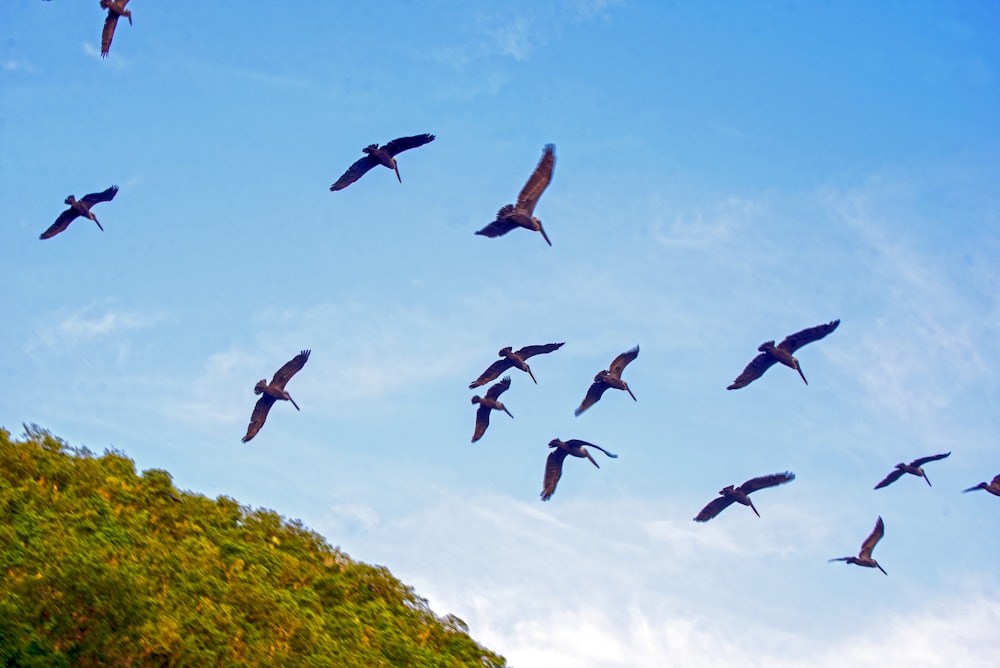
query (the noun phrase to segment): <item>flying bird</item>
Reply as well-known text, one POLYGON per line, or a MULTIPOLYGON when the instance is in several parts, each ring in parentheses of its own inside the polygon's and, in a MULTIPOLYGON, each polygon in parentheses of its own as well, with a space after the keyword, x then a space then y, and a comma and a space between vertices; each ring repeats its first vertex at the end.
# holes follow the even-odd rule
POLYGON ((397 138, 380 147, 376 144, 371 144, 361 150, 367 155, 353 163, 344 174, 330 187, 330 191, 340 191, 359 179, 375 166, 380 164, 394 171, 400 183, 401 181, 395 156, 400 153, 426 144, 436 139, 434 134, 421 134, 413 136, 397 138))
POLYGON ((565 441, 556 438, 549 441, 548 448, 555 448, 547 457, 544 475, 543 489, 540 495, 542 502, 550 499, 554 493, 558 482, 562 474, 563 462, 568 455, 580 458, 585 458, 591 461, 595 467, 600 468, 587 449, 588 446, 598 449, 610 458, 617 458, 618 456, 592 443, 576 439, 565 441))
POLYGON ((884 534, 884 524, 882 518, 878 517, 877 521, 873 530, 862 544, 858 556, 841 557, 828 560, 829 562, 844 561, 848 563, 870 568, 877 568, 887 575, 886 571, 871 556, 873 550, 884 534))
POLYGON ((518 368, 528 374, 537 385, 537 381, 525 360, 535 355, 549 353, 558 349, 563 346, 564 342, 525 346, 514 352, 511 346, 505 347, 498 352, 502 359, 495 361, 474 381, 469 386, 469 390, 483 385, 497 378, 510 367, 518 368))
POLYGON ((903 463, 898 463, 893 471, 877 484, 875 485, 874 489, 878 489, 883 488, 891 484, 907 473, 924 478, 928 486, 932 486, 922 467, 926 463, 943 459, 949 456, 951 452, 946 453, 928 456, 916 459, 907 464, 903 463))
POLYGON ((552 245, 538 218, 533 216, 533 212, 539 198, 551 180, 555 163, 554 144, 549 144, 544 147, 542 158, 534 171, 522 189, 515 205, 506 205, 499 210, 495 220, 474 234, 492 238, 501 236, 518 227, 539 232, 548 245, 552 245))
POLYGON ((965 493, 981 489, 985 490, 991 494, 1000 497, 1000 475, 996 475, 989 484, 982 482, 975 486, 963 490, 963 493, 965 493))
POLYGON ((840 323, 839 319, 829 323, 805 329, 788 336, 776 347, 773 340, 765 342, 758 347, 759 354, 747 365, 743 371, 726 390, 732 390, 744 387, 763 375, 765 371, 778 362, 797 371, 807 385, 808 384, 802 371, 799 362, 793 355, 796 350, 809 343, 822 339, 836 329, 840 323))
POLYGON ((113 185, 100 193, 91 193, 78 200, 71 194, 63 201, 71 207, 61 213, 56 220, 39 238, 43 240, 50 238, 64 231, 72 221, 81 216, 94 221, 102 232, 103 228, 91 209, 98 203, 110 201, 114 198, 118 191, 117 185, 113 185))
POLYGON ((128 20, 131 27, 132 23, 132 11, 125 8, 130 0, 100 0, 100 7, 107 10, 107 14, 102 33, 101 58, 107 58, 117 24, 120 16, 125 16, 128 20))
POLYGON ((504 392, 510 387, 511 380, 509 376, 505 376, 502 380, 491 386, 487 391, 485 397, 473 396, 471 400, 473 404, 479 404, 476 415, 476 421, 474 434, 472 438, 473 443, 479 440, 484 434, 489 424, 490 413, 494 410, 501 410, 513 418, 512 415, 498 398, 504 392))
POLYGON ((281 367, 273 376, 269 385, 264 378, 258 381, 254 388, 254 393, 261 396, 254 407, 246 435, 242 439, 243 444, 250 441, 261 429, 273 404, 278 400, 289 400, 296 409, 300 410, 293 398, 284 388, 287 383, 296 373, 302 369, 310 355, 311 350, 302 350, 299 354, 281 367))
POLYGON ((734 502, 750 507, 759 518, 760 516, 748 495, 758 490, 787 483, 795 479, 795 474, 787 472, 774 474, 753 478, 748 480, 738 487, 728 485, 719 491, 720 497, 715 498, 704 507, 693 520, 700 522, 704 522, 713 518, 734 502))
POLYGON ((583 400, 579 407, 573 413, 578 416, 599 400, 608 388, 612 388, 626 391, 635 400, 637 400, 625 381, 620 378, 625 367, 636 358, 639 352, 639 347, 637 346, 630 350, 618 355, 612 362, 607 370, 602 370, 596 375, 583 400))

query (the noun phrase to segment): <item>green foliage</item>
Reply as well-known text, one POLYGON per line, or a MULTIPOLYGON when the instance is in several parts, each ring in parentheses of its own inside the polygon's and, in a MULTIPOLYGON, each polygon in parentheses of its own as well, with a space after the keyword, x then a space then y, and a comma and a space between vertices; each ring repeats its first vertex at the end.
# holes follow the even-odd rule
POLYGON ((214 500, 174 489, 169 472, 153 469, 137 474, 133 462, 117 450, 98 456, 84 448, 75 448, 32 425, 19 440, 0 428, 0 664, 7 666, 260 666, 417 667, 506 666, 505 660, 474 642, 462 620, 450 615, 439 619, 414 592, 381 567, 355 562, 297 521, 287 521, 272 511, 247 508, 224 496, 214 500))

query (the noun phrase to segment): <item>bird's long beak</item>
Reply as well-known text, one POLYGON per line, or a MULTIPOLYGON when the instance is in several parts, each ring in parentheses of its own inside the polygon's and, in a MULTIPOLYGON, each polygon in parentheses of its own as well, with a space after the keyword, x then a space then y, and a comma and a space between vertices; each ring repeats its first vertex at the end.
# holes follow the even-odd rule
POLYGON ((928 486, 932 486, 930 482, 928 477, 927 477, 925 472, 922 472, 922 476, 923 476, 928 485, 928 486))
POLYGON ((796 361, 796 367, 795 367, 798 372, 804 383, 808 385, 808 383, 797 360, 796 361))
POLYGON ((592 457, 588 451, 583 452, 588 460, 589 459, 594 466, 598 468, 600 468, 598 464, 594 458, 592 457))
POLYGON ((293 398, 289 395, 289 400, 296 409, 296 410, 300 410, 299 406, 296 403, 293 398))
POLYGON ((132 18, 131 13, 127 16, 130 26, 134 25, 132 23, 132 18))
POLYGON ((512 418, 513 418, 513 416, 506 407, 503 407, 502 410, 512 418))
POLYGON ((625 389, 634 401, 638 401, 637 400, 635 396, 627 385, 626 385, 625 389))
POLYGON ((96 217, 92 217, 92 219, 103 233, 104 229, 96 217))
POLYGON ((888 575, 886 571, 876 562, 875 564, 878 569, 886 575, 888 575))
POLYGON ((539 222, 539 230, 543 238, 550 247, 552 246, 551 242, 548 237, 544 229, 541 225, 541 222, 539 222))
POLYGON ((401 178, 399 173, 398 168, 395 164, 394 166, 394 170, 398 180, 401 184, 401 178))
POLYGON ((758 517, 759 519, 760 515, 759 513, 756 509, 751 499, 747 498, 750 507, 755 513, 758 517))
POLYGON ((536 385, 537 381, 533 375, 533 374, 529 366, 525 365, 528 373, 531 378, 536 385))

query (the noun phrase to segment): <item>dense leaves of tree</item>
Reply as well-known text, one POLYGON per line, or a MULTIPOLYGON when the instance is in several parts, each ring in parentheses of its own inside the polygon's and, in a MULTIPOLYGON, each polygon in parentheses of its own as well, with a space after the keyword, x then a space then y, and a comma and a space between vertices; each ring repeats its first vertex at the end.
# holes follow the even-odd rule
POLYGON ((8 666, 88 666, 126 665, 193 666, 502 667, 506 661, 473 641, 465 624, 455 616, 437 617, 422 599, 384 568, 356 562, 297 521, 287 521, 272 511, 245 507, 225 496, 214 499, 174 489, 169 472, 153 469, 137 474, 132 460, 114 450, 97 457, 85 448, 72 447, 37 427, 29 427, 19 440, 0 428, 0 664, 8 666))

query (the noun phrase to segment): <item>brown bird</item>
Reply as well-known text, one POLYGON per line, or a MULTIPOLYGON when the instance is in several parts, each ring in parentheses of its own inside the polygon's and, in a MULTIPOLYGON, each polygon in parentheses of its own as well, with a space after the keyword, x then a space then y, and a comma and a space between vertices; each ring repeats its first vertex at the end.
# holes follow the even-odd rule
POLYGON ((304 350, 280 368, 273 376, 269 385, 264 378, 258 381, 254 388, 254 393, 260 395, 252 414, 246 435, 242 438, 242 442, 246 443, 254 437, 262 427, 273 404, 278 400, 289 400, 296 409, 300 410, 292 397, 284 388, 288 381, 304 366, 310 355, 311 350, 304 350))
POLYGON ((64 231, 72 221, 81 216, 94 221, 102 232, 103 228, 91 209, 96 204, 113 200, 119 189, 115 184, 102 192, 88 194, 80 200, 76 200, 72 194, 64 200, 71 207, 59 215, 55 222, 44 232, 39 236, 42 240, 50 238, 64 231))
POLYGON ((554 493, 558 482, 562 474, 563 462, 567 455, 590 460, 596 468, 601 468, 587 450, 588 446, 598 449, 610 458, 617 458, 618 456, 592 443, 576 439, 565 441, 554 439, 549 442, 548 447, 554 449, 547 457, 544 475, 543 489, 540 495, 542 501, 548 501, 554 493))
POLYGON ((436 139, 434 134, 421 134, 414 136, 397 138, 380 147, 376 144, 372 144, 361 150, 367 155, 353 163, 344 174, 330 187, 330 191, 340 191, 359 179, 375 166, 380 164, 394 171, 400 183, 401 181, 395 156, 400 153, 426 144, 436 139))
POLYGON ((792 354, 798 349, 807 344, 823 338, 836 329, 840 322, 839 319, 829 323, 805 329, 788 336, 777 347, 772 339, 762 344, 757 348, 761 353, 752 360, 743 371, 726 390, 732 390, 744 387, 763 375, 765 371, 778 362, 797 371, 807 385, 808 384, 801 369, 799 362, 792 354))
POLYGON ((949 456, 950 452, 946 453, 919 458, 912 461, 908 464, 902 463, 898 463, 893 471, 877 484, 875 485, 874 489, 879 489, 887 486, 894 482, 906 473, 925 478, 928 486, 932 486, 922 467, 926 463, 943 459, 949 456))
POLYGON ((853 556, 829 559, 828 562, 843 561, 848 563, 870 568, 877 568, 887 575, 886 571, 871 556, 873 550, 884 534, 884 524, 882 518, 878 517, 877 521, 873 530, 862 544, 858 556, 853 558, 853 556))
POLYGON ((132 11, 125 8, 130 0, 100 0, 100 8, 107 9, 107 13, 102 34, 101 58, 107 58, 119 17, 124 15, 132 26, 132 11))
POLYGON ((1000 475, 996 475, 992 480, 991 483, 982 482, 977 485, 964 490, 963 493, 965 493, 981 489, 985 490, 991 494, 1000 497, 1000 475))
POLYGON ((579 407, 573 413, 578 416, 599 400, 608 388, 612 388, 626 391, 635 400, 637 400, 625 381, 620 378, 625 367, 637 357, 640 347, 636 347, 617 356, 610 365, 608 370, 602 370, 595 376, 592 384, 589 388, 584 399, 579 407))
POLYGON ((538 218, 533 216, 533 212, 539 198, 551 180, 555 163, 554 144, 548 144, 544 148, 541 160, 521 191, 515 205, 506 205, 500 209, 494 221, 474 234, 492 238, 501 236, 518 227, 540 232, 547 244, 552 245, 538 218))
POLYGON ((484 434, 489 424, 490 413, 494 410, 501 410, 513 418, 512 414, 506 408, 497 398, 510 387, 511 380, 509 376, 491 386, 487 391, 485 397, 473 396, 471 400, 473 404, 479 404, 476 415, 476 421, 474 434, 472 438, 473 443, 479 440, 484 434))
POLYGON ((535 355, 549 353, 558 349, 563 346, 564 342, 539 345, 525 346, 514 352, 510 346, 501 349, 498 353, 502 358, 491 364, 479 377, 469 385, 470 390, 481 386, 495 379, 508 369, 514 367, 526 372, 537 385, 537 381, 525 360, 535 355))
POLYGON ((787 472, 758 477, 748 480, 738 487, 728 485, 719 491, 720 497, 714 499, 705 506, 694 519, 694 521, 704 522, 713 518, 734 502, 750 507, 759 518, 760 516, 748 495, 761 489, 787 483, 795 479, 795 474, 787 472))

